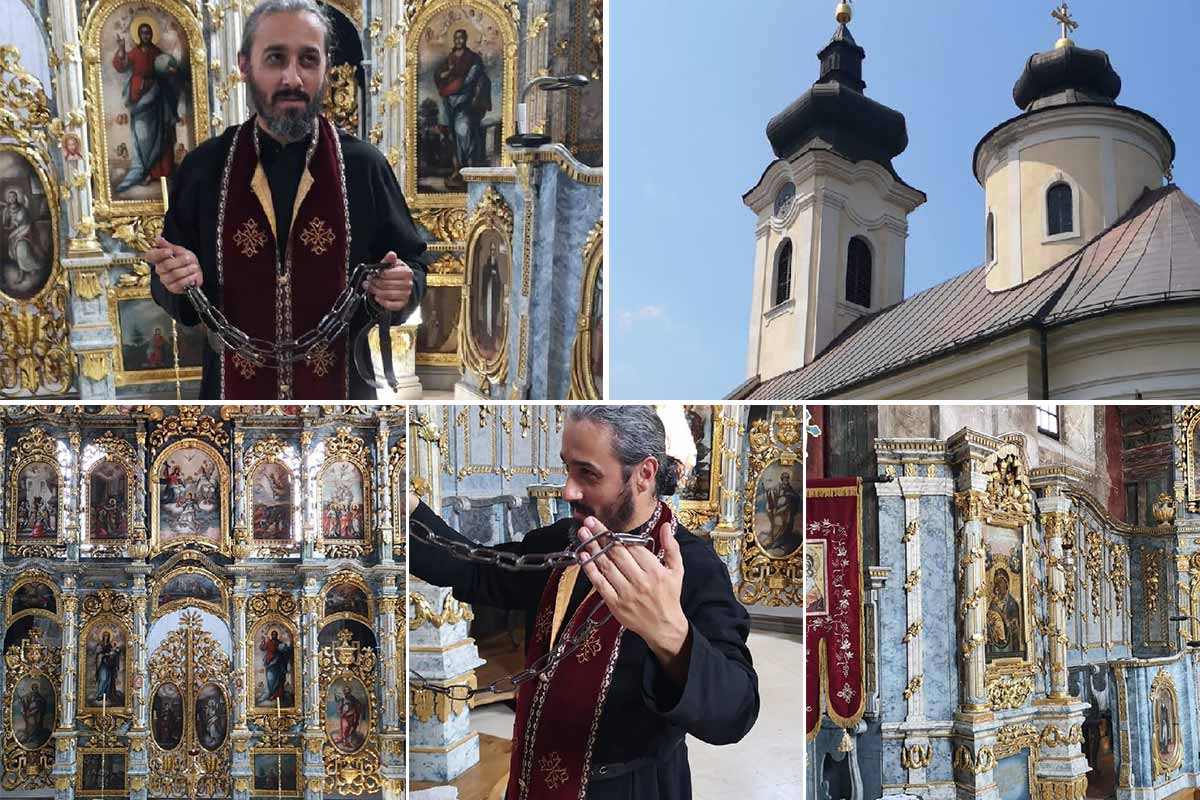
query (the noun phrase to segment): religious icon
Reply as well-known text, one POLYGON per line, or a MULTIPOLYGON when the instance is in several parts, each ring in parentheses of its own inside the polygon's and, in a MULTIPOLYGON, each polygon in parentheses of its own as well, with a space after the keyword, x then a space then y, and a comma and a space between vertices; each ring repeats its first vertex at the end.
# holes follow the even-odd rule
POLYGON ((1154 777, 1179 768, 1182 760, 1182 748, 1178 700, 1173 679, 1166 668, 1161 668, 1151 684, 1150 702, 1151 712, 1151 735, 1154 777))
POLYGON ((254 539, 287 540, 292 539, 292 524, 293 506, 291 473, 285 465, 274 461, 266 461, 256 468, 251 478, 252 486, 252 535, 254 539))
POLYGON ((418 358, 423 354, 456 354, 458 347, 458 331, 460 322, 462 286, 428 286, 421 303, 421 324, 418 329, 417 338, 418 358))
POLYGON ((184 600, 198 600, 219 606, 223 601, 220 591, 210 576, 196 573, 182 573, 169 578, 158 593, 158 609, 172 602, 184 600))
POLYGON ((466 185, 460 173, 461 168, 497 166, 500 160, 503 104, 504 44, 496 23, 489 14, 477 9, 452 6, 433 15, 420 33, 417 55, 417 179, 419 192, 465 192, 466 185))
POLYGON ((115 8, 103 23, 100 34, 101 104, 103 110, 111 196, 116 200, 156 200, 160 198, 159 178, 173 176, 176 168, 176 142, 190 149, 194 143, 189 40, 179 22, 160 6, 144 2, 135 2, 115 8), (120 145, 126 145, 125 156, 120 156, 120 145))
POLYGON ((330 587, 325 594, 325 615, 344 613, 350 613, 369 619, 369 606, 367 597, 361 587, 351 583, 342 583, 330 587))
POLYGON ((28 615, 20 618, 9 625, 4 635, 4 651, 17 646, 28 637, 35 628, 40 636, 40 643, 46 647, 61 647, 62 641, 61 629, 55 621, 47 616, 37 615, 28 615))
POLYGON ((56 698, 53 686, 43 674, 27 675, 18 681, 10 701, 11 719, 13 734, 19 745, 27 750, 36 750, 48 742, 56 723, 56 698))
POLYGON ((330 464, 323 471, 321 478, 321 497, 322 533, 325 539, 363 539, 366 534, 366 523, 363 506, 363 477, 358 467, 351 462, 339 461, 330 464))
POLYGON ((985 655, 989 661, 993 659, 1024 658, 1026 654, 1025 603, 1025 580, 1023 530, 984 525, 983 542, 985 550, 985 587, 987 602, 985 625, 985 655))
POLYGON ((298 767, 297 755, 293 752, 288 753, 274 752, 263 753, 255 752, 252 761, 254 793, 268 796, 278 793, 294 793, 298 791, 298 783, 297 779, 298 767))
POLYGON ((508 327, 508 290, 511 273, 511 260, 505 240, 497 230, 485 230, 477 238, 468 262, 471 273, 469 283, 468 312, 470 316, 471 336, 484 361, 492 361, 499 357, 504 346, 508 327))
POLYGON ((0 294, 19 301, 29 300, 37 296, 48 283, 54 268, 54 231, 50 205, 47 198, 47 191, 38 172, 22 153, 8 149, 0 149, 0 294))
POLYGON ((268 625, 260 628, 259 638, 256 644, 255 669, 255 708, 275 708, 277 699, 281 708, 293 708, 296 702, 293 668, 293 652, 294 644, 291 632, 279 625, 268 625))
POLYGON ((370 713, 366 691, 361 682, 353 678, 339 678, 332 683, 327 692, 325 702, 327 735, 334 746, 343 752, 352 753, 359 749, 365 744, 370 724, 370 713))
POLYGON ((16 517, 16 530, 18 539, 57 539, 59 519, 59 471, 57 466, 47 461, 33 461, 23 467, 17 477, 18 483, 16 517))
POLYGON ((708 500, 710 496, 712 464, 713 410, 712 405, 686 405, 684 409, 685 419, 696 449, 696 460, 695 465, 679 493, 682 500, 708 500))
POLYGON ((214 751, 220 748, 225 741, 228 722, 228 712, 225 693, 220 686, 214 683, 206 683, 197 694, 195 702, 195 728, 199 744, 207 750, 214 751))
POLYGON ((220 471, 212 453, 197 447, 182 447, 175 450, 158 464, 158 533, 160 541, 166 542, 179 537, 193 537, 221 541, 221 496, 223 488, 220 471))
POLYGON ((82 704, 84 708, 123 708, 126 704, 126 638, 121 628, 113 624, 93 624, 88 628, 83 644, 84 651, 82 704))
POLYGON ((29 609, 41 609, 54 613, 56 609, 56 602, 52 588, 47 584, 37 581, 31 581, 23 584, 15 591, 12 597, 11 615, 29 609))
POLYGON ((69 161, 78 161, 83 157, 80 140, 77 134, 72 133, 68 133, 63 136, 61 147, 64 160, 69 161))
POLYGON ((175 351, 178 350, 179 368, 196 370, 202 365, 203 337, 199 327, 191 328, 179 325, 174 328, 179 342, 173 346, 171 321, 163 309, 148 297, 131 297, 117 299, 117 326, 120 332, 121 370, 126 373, 151 372, 162 370, 174 371, 175 365, 175 351))
POLYGON ((755 494, 754 534, 759 545, 770 557, 786 557, 797 550, 803 540, 802 529, 802 516, 803 498, 801 489, 800 464, 784 465, 777 461, 768 465, 760 475, 755 494))
POLYGON ((363 649, 376 648, 377 644, 375 636, 371 628, 358 621, 347 619, 341 619, 329 623, 323 626, 318 635, 318 648, 335 647, 341 644, 337 636, 344 630, 348 630, 351 635, 350 642, 359 644, 363 649))
POLYGON ((107 793, 111 791, 124 791, 126 784, 126 771, 125 754, 121 752, 108 752, 102 753, 82 752, 81 790, 86 793, 107 793))
POLYGON ((126 468, 120 463, 106 460, 98 463, 89 474, 90 538, 95 539, 119 539, 128 537, 127 503, 128 479, 126 468))
POLYGON ((167 683, 158 687, 154 694, 151 705, 151 728, 155 743, 162 750, 172 750, 179 746, 183 733, 184 722, 182 697, 177 686, 167 683))
POLYGON ((805 614, 809 616, 824 615, 829 613, 826 562, 826 554, 827 540, 805 541, 804 579, 805 597, 805 614))

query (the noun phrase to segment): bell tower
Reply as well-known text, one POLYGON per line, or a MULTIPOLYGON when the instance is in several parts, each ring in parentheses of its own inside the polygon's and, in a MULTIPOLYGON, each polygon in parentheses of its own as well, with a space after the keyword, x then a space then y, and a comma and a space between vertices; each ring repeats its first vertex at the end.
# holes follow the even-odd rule
POLYGON ((754 281, 750 323, 747 377, 765 380, 809 363, 856 320, 903 300, 907 217, 926 200, 925 194, 903 182, 891 163, 908 145, 904 115, 864 95, 863 64, 867 54, 851 35, 852 6, 842 1, 834 12, 837 26, 829 43, 819 52, 820 74, 814 85, 769 122, 766 133, 777 158, 742 200, 757 216, 754 281))

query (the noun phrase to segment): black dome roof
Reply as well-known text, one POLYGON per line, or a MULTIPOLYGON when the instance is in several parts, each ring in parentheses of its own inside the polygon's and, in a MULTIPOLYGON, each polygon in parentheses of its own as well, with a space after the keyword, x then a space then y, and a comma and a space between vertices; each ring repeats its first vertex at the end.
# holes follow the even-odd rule
POLYGON ((817 55, 822 64, 820 78, 813 86, 768 123, 767 134, 777 158, 787 158, 819 141, 827 148, 852 162, 868 160, 879 164, 895 174, 891 160, 906 150, 908 139, 905 118, 901 113, 865 96, 861 69, 866 52, 857 45, 847 25, 840 23, 832 39, 817 55))
POLYGON ((1122 87, 1121 78, 1113 68, 1107 52, 1082 48, 1070 45, 1031 56, 1013 90, 1014 102, 1024 112, 1048 107, 1081 103, 1114 105, 1122 87))

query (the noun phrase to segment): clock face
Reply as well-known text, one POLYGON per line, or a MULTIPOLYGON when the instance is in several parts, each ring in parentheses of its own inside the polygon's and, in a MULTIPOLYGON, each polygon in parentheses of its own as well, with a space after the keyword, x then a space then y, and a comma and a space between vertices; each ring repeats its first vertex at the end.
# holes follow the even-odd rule
POLYGON ((777 219, 785 214, 796 194, 796 187, 790 182, 782 187, 777 194, 774 203, 774 215, 777 219))

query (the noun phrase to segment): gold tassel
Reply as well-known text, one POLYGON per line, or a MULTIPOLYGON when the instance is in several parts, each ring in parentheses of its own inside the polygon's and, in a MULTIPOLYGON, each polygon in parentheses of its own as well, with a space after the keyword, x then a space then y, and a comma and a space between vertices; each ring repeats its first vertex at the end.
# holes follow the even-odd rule
POLYGON ((838 747, 838 752, 847 753, 852 751, 853 747, 852 741, 849 735, 848 730, 844 729, 843 732, 843 736, 838 747))

